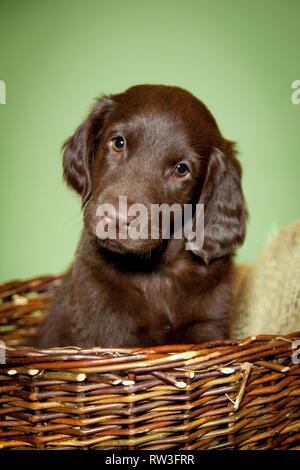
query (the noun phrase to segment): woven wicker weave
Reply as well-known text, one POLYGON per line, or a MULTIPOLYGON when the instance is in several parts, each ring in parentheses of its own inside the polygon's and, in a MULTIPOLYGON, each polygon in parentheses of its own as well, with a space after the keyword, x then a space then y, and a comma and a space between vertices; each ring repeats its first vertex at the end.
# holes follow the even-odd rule
POLYGON ((208 449, 300 449, 300 366, 297 362, 297 350, 293 352, 294 340, 300 337, 300 333, 282 337, 266 336, 250 337, 242 341, 230 340, 198 345, 167 346, 140 350, 122 349, 91 349, 69 348, 41 350, 19 347, 33 334, 48 304, 52 289, 59 282, 59 278, 46 277, 25 282, 14 282, 0 286, 0 326, 1 338, 7 345, 5 362, 0 368, 0 448, 9 449, 183 449, 187 450, 208 449))

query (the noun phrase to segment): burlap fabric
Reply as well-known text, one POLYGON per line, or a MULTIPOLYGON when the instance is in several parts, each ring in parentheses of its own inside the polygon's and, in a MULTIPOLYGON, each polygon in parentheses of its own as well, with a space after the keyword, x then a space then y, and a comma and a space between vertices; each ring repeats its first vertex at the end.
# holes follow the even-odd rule
POLYGON ((243 267, 239 268, 239 283, 235 306, 232 312, 230 337, 235 338, 242 338, 249 335, 266 334, 283 335, 300 330, 300 221, 297 222, 281 230, 272 242, 268 244, 256 263, 252 266, 247 268, 243 267))

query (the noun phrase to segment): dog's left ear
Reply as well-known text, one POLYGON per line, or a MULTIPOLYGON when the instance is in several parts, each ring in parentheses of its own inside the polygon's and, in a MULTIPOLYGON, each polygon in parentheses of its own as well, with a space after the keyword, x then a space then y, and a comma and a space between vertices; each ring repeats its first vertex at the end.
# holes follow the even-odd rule
POLYGON ((104 96, 96 101, 96 103, 87 117, 77 129, 73 135, 63 144, 63 171, 65 182, 82 197, 82 206, 88 200, 91 193, 91 172, 96 150, 100 137, 105 118, 110 109, 112 109, 113 101, 110 97, 104 96))
POLYGON ((200 198, 199 203, 204 205, 204 243, 202 249, 194 252, 198 257, 199 255, 207 265, 214 259, 234 254, 236 248, 243 243, 246 233, 247 211, 241 185, 241 168, 239 163, 235 157, 230 145, 228 145, 226 155, 218 149, 214 149, 208 159, 208 165, 205 179, 200 198))

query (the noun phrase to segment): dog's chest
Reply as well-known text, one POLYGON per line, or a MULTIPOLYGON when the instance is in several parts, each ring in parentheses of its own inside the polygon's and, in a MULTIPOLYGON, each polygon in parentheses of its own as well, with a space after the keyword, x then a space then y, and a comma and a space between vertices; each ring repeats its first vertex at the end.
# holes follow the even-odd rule
POLYGON ((177 328, 184 323, 184 319, 188 316, 188 311, 190 307, 189 302, 191 291, 191 285, 183 280, 181 281, 176 277, 161 274, 161 275, 151 277, 145 281, 142 287, 146 305, 150 317, 155 321, 159 321, 167 332, 177 328))

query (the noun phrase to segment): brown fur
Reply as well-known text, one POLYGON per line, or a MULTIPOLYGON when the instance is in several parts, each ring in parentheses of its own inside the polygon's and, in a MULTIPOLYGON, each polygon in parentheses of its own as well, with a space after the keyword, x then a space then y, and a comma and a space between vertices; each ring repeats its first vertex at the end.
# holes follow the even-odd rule
POLYGON ((139 85, 131 88, 124 93, 100 98, 87 118, 65 144, 63 162, 65 179, 70 186, 81 195, 83 203, 84 229, 74 262, 56 294, 51 308, 38 333, 36 345, 43 347, 72 345, 85 346, 144 346, 175 343, 197 343, 225 337, 232 294, 232 256, 235 250, 244 240, 247 215, 241 187, 241 168, 235 157, 232 143, 223 138, 214 119, 204 104, 186 91, 176 87, 152 85, 139 85), (135 240, 99 241, 95 234, 97 206, 105 201, 115 205, 119 195, 127 196, 129 203, 143 203, 148 206, 152 203, 205 203, 205 241, 203 250, 192 252, 185 249, 185 240, 135 240), (187 162, 191 170, 187 177, 175 178, 171 170, 178 162, 187 162), (122 134, 126 139, 126 148, 118 154, 111 149, 111 137, 122 134))

